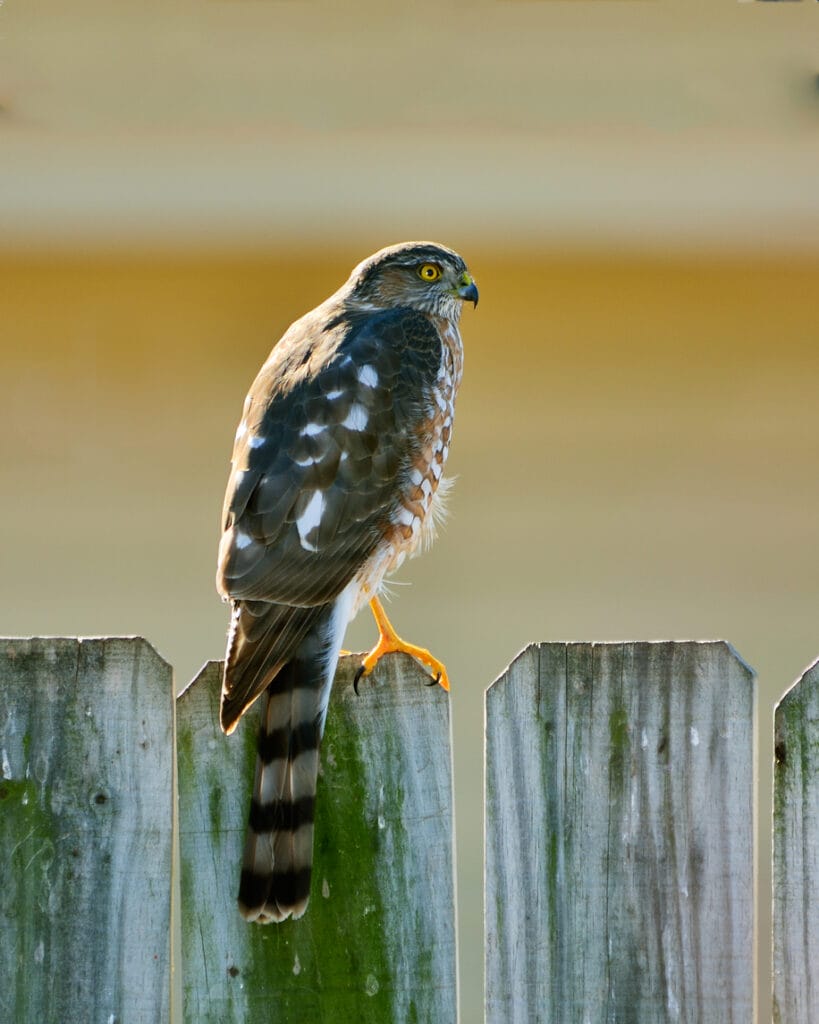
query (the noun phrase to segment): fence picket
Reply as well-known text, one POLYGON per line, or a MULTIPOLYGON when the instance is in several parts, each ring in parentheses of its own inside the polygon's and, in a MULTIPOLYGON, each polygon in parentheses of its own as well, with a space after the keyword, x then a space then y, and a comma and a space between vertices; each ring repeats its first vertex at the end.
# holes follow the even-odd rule
POLYGON ((778 703, 775 714, 775 736, 773 854, 774 911, 773 916, 773 1003, 775 1024, 814 1024, 819 1018, 819 664, 817 660, 778 703))
MULTIPOLYGON (((741 1024, 753 1019, 753 675, 728 644, 690 643, 532 644, 486 692, 486 1024, 660 1021, 741 1024)), ((457 1001, 449 700, 409 658, 385 658, 356 699, 351 685, 358 658, 341 660, 324 742, 317 811, 315 876, 310 908, 302 921, 262 927, 242 922, 234 902, 256 746, 253 721, 229 739, 218 730, 219 663, 210 663, 177 701, 183 959, 173 967, 183 986, 185 1021, 292 1022, 455 1021, 457 1001)), ((141 638, 62 639, 0 640, 0 1023, 41 1020, 145 1024, 170 1020, 170 909, 172 716, 172 670, 141 638)), ((814 1024, 819 1007, 819 661, 782 698, 775 712, 773 1016, 776 1024, 814 1024)))
POLYGON ((103 1024, 152 1024, 169 1019, 170 965, 169 937, 172 809, 172 676, 170 666, 141 638, 73 639, 0 640, 0 941, 0 1022, 99 1022, 103 1024))
POLYGON ((340 662, 323 743, 317 804, 314 875, 310 905, 303 919, 264 926, 244 922, 235 904, 255 751, 255 715, 227 739, 218 730, 219 663, 209 663, 177 703, 179 805, 185 1021, 200 1023, 242 1019, 243 1024, 299 1021, 366 1024, 384 1021, 454 1023, 456 1016, 456 967, 450 726, 448 697, 437 687, 427 688, 425 673, 404 655, 384 658, 354 696, 351 679, 361 659, 345 658, 340 662))
POLYGON ((486 692, 486 912, 487 1024, 683 1021, 693 1024, 744 1024, 753 1019, 753 676, 728 645, 720 643, 547 644, 529 646, 486 692))

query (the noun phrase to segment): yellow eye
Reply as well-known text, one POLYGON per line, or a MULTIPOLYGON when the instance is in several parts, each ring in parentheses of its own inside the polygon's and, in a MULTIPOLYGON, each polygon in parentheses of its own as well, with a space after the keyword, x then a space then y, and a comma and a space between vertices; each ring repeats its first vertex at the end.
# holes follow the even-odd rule
POLYGON ((442 272, 440 267, 436 264, 432 263, 424 263, 418 270, 418 274, 424 281, 431 282, 437 281, 441 276, 442 272))

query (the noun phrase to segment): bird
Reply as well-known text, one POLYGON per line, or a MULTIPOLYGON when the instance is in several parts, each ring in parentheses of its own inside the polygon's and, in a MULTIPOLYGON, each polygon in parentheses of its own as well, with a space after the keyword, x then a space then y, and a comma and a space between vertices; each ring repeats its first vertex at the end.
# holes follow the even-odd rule
POLYGON ((478 288, 462 257, 442 243, 413 241, 387 246, 360 262, 337 292, 294 322, 274 347, 249 390, 235 438, 223 511, 216 589, 231 608, 220 700, 220 728, 229 735, 247 710, 262 697, 256 766, 238 896, 239 911, 246 920, 263 924, 302 917, 309 902, 313 849, 313 828, 320 744, 346 624, 369 602, 379 631, 378 641, 362 662, 355 681, 370 673, 384 653, 402 649, 426 666, 433 682, 450 689, 445 666, 425 649, 403 641, 393 629, 378 595, 386 577, 432 540, 448 482, 443 473, 451 442, 455 399, 464 366, 459 322, 464 302, 478 303, 478 288))

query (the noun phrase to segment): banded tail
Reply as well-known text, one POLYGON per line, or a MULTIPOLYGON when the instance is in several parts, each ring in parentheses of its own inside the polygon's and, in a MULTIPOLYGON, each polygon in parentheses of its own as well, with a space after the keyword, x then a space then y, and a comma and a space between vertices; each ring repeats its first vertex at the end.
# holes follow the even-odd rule
POLYGON ((237 602, 229 641, 223 689, 222 722, 226 732, 232 731, 241 712, 235 712, 239 702, 246 709, 266 683, 257 749, 258 755, 243 857, 238 902, 243 918, 263 924, 303 916, 309 900, 313 853, 314 812, 319 762, 319 748, 349 605, 339 598, 334 604, 298 609, 258 602, 237 602))
POLYGON ((310 684, 309 666, 296 661, 287 664, 280 672, 266 694, 258 740, 258 753, 242 867, 239 895, 240 910, 245 919, 262 923, 300 917, 306 909, 309 897, 312 865, 314 811, 323 710, 319 703, 320 688, 310 684))

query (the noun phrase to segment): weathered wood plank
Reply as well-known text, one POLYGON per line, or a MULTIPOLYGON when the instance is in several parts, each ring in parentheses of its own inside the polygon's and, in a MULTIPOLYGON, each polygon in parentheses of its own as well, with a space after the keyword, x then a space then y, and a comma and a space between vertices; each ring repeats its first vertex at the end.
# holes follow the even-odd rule
POLYGON ((143 639, 48 639, 0 640, 0 1004, 0 1020, 11 1022, 98 1022, 102 1024, 155 1024, 169 1019, 170 950, 169 946, 172 804, 172 670, 143 639))
POLYGON ((529 646, 486 694, 486 951, 488 1024, 686 1021, 692 1024, 746 1024, 753 1019, 753 747, 754 689, 752 673, 725 643, 547 644, 529 646))
POLYGON ((339 666, 322 749, 317 806, 314 875, 310 906, 302 920, 262 926, 242 921, 235 902, 255 753, 256 717, 252 712, 229 739, 220 734, 217 713, 220 664, 211 662, 177 701, 178 768, 185 1020, 197 1024, 235 1020, 268 1024, 408 1021, 454 1024, 456 1017, 456 966, 450 725, 448 697, 440 688, 423 686, 428 677, 404 655, 384 658, 356 698, 350 683, 361 658, 344 658, 339 666))
POLYGON ((779 702, 775 714, 774 814, 773 916, 774 1019, 777 1024, 815 1024, 819 1019, 819 664, 817 660, 779 702))

